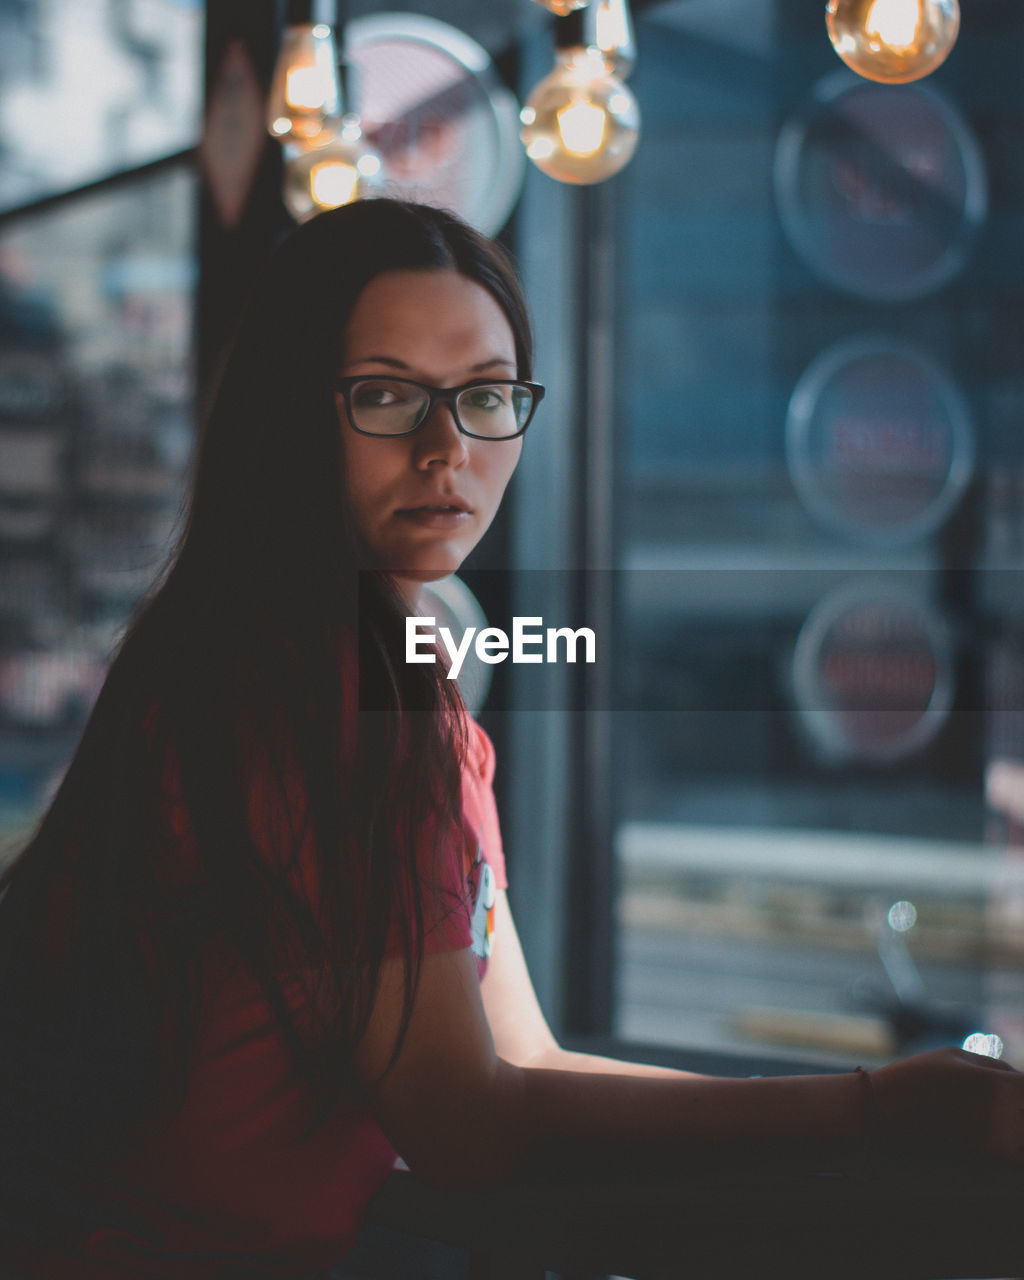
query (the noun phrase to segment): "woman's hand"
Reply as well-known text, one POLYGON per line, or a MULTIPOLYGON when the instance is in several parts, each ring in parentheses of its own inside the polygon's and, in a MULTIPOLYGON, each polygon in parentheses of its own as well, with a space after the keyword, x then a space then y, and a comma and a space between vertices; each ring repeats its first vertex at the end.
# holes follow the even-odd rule
POLYGON ((882 1150, 906 1154, 939 1148, 969 1150, 1024 1164, 1024 1075, 999 1060, 953 1048, 923 1053, 874 1070, 870 1073, 876 1110, 874 1139, 882 1150))

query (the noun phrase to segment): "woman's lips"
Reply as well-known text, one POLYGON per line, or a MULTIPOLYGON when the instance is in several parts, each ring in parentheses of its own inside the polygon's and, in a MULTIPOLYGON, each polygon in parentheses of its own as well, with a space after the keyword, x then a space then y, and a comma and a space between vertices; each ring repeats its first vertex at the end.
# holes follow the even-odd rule
POLYGON ((470 519, 471 512, 463 506, 435 505, 426 505, 408 509, 400 509, 396 514, 401 518, 412 522, 422 527, 440 529, 454 529, 470 519))

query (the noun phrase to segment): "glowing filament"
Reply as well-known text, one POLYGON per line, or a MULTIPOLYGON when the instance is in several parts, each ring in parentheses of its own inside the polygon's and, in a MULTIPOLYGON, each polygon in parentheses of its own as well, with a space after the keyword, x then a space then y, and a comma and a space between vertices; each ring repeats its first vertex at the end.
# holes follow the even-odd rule
POLYGON ((537 2, 557 16, 564 17, 578 9, 586 7, 588 0, 537 0, 537 2))
POLYGON ((313 166, 310 172, 310 191, 315 203, 322 208, 333 208, 346 204, 352 200, 356 192, 360 176, 359 171, 355 166, 338 161, 325 161, 313 166))
POLYGON ((558 129, 563 143, 566 149, 576 155, 584 156, 593 154, 599 150, 603 142, 605 129, 605 113, 602 108, 581 100, 573 103, 557 112, 558 129))
POLYGON ((290 108, 301 110, 316 110, 322 108, 326 99, 329 95, 329 88, 325 89, 318 67, 299 66, 288 69, 286 80, 286 102, 290 108))
POLYGON ((865 31, 896 52, 908 51, 917 43, 921 16, 919 0, 874 0, 865 20, 865 31))

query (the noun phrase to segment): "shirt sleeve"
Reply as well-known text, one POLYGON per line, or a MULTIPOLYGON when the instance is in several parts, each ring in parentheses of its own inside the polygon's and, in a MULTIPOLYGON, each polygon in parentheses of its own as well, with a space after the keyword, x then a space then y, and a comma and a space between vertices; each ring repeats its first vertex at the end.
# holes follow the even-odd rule
MULTIPOLYGON (((462 767, 461 822, 441 843, 435 863, 437 875, 420 874, 424 895, 424 953, 471 948, 480 966, 486 963, 492 946, 496 892, 508 888, 500 829, 493 789, 495 754, 493 744, 484 730, 471 718, 467 725, 467 755, 462 767)), ((388 952, 395 955, 401 951, 401 934, 394 930, 388 952)))
POLYGON ((463 811, 475 836, 475 848, 467 874, 471 907, 470 922, 470 945, 477 959, 478 971, 482 978, 493 943, 497 892, 508 888, 501 835, 493 789, 495 754, 490 738, 475 721, 470 721, 467 759, 463 771, 463 811))
POLYGON ((497 882, 496 887, 504 891, 508 886, 502 840, 493 787, 496 764, 495 751, 490 737, 475 720, 470 720, 468 758, 463 771, 463 808, 477 835, 484 858, 492 868, 497 882))

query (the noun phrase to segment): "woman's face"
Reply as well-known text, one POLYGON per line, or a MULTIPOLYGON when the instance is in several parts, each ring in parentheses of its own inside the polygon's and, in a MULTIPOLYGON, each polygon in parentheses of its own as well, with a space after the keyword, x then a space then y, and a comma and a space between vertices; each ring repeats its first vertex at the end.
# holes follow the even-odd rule
MULTIPOLYGON (((336 398, 342 429, 344 484, 357 527, 382 568, 392 573, 413 605, 421 584, 454 572, 488 529, 521 453, 522 437, 505 440, 476 439, 460 433, 449 407, 439 404, 416 433, 397 437, 359 435, 349 424, 341 393, 336 398)), ((339 375, 391 375, 443 388, 485 378, 512 379, 518 377, 514 337, 502 308, 486 289, 453 270, 402 270, 376 276, 359 296, 343 335, 339 375)))

